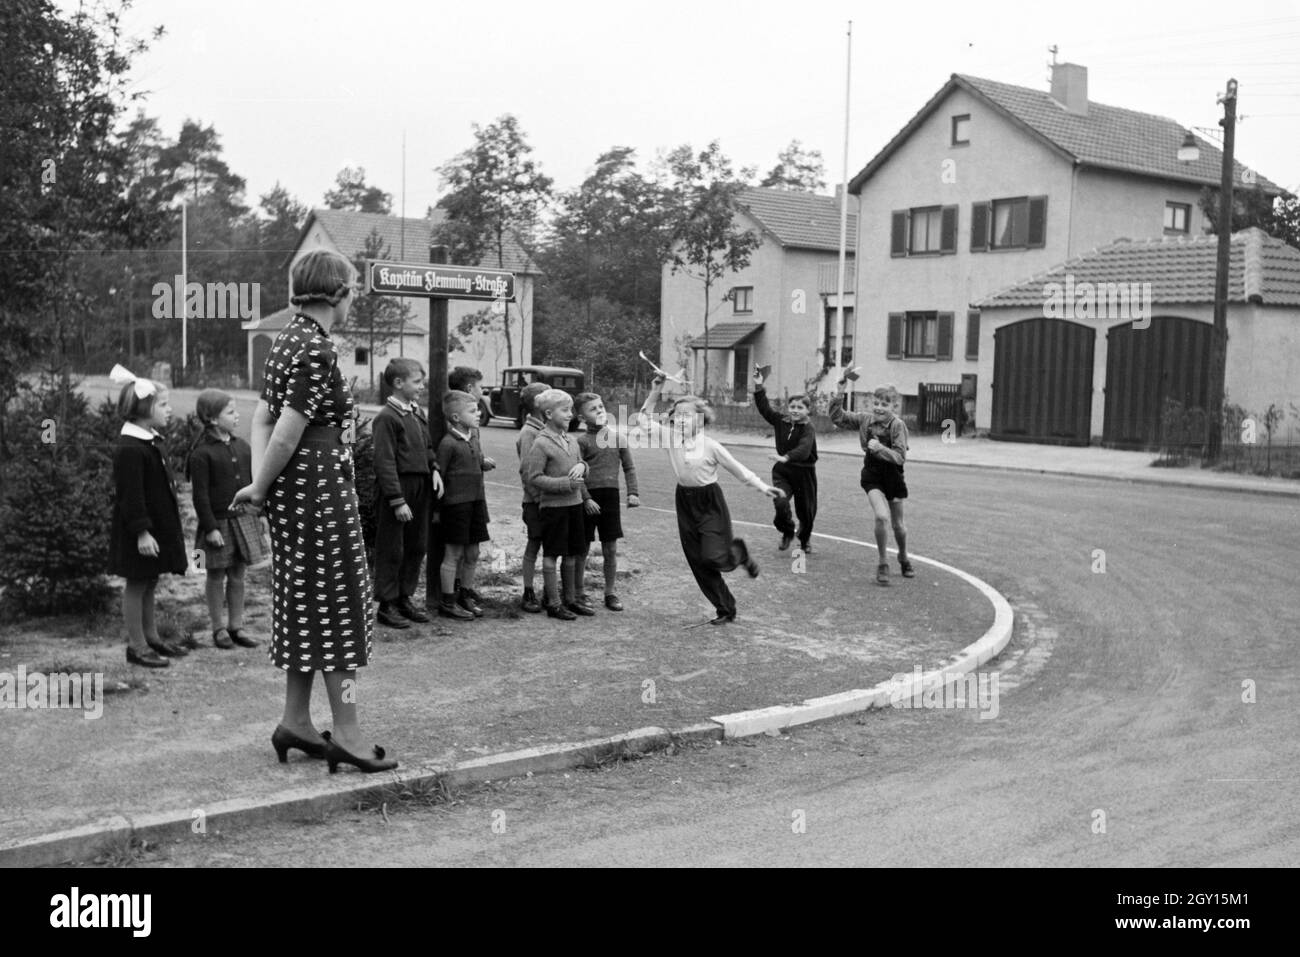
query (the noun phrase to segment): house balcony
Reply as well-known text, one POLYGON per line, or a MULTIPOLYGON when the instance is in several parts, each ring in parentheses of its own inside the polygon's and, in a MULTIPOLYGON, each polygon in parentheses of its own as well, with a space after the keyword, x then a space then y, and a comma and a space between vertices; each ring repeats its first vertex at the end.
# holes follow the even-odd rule
MULTIPOLYGON (((827 263, 818 264, 818 295, 838 295, 838 260, 827 263)), ((847 293, 852 294, 856 283, 855 264, 846 261, 844 287, 847 293)))

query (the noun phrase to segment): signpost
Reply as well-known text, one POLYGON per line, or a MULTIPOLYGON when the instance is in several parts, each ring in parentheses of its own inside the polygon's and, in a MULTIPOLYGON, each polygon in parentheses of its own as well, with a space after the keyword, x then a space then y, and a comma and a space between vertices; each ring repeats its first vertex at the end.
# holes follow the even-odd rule
MULTIPOLYGON (((430 247, 430 264, 372 260, 366 260, 366 292, 379 295, 426 298, 431 299, 427 367, 429 402, 428 416, 432 443, 435 449, 446 432, 441 403, 447 389, 448 369, 448 301, 452 299, 497 302, 515 301, 516 295, 515 274, 500 270, 453 266, 446 263, 449 252, 447 246, 435 245, 430 247)), ((426 565, 426 606, 433 610, 441 591, 440 572, 444 551, 440 523, 430 527, 426 565)), ((436 516, 436 510, 431 508, 430 517, 436 516)))
POLYGON ((515 275, 507 271, 450 266, 440 263, 428 265, 381 261, 367 261, 367 292, 385 295, 489 301, 515 301, 515 275))

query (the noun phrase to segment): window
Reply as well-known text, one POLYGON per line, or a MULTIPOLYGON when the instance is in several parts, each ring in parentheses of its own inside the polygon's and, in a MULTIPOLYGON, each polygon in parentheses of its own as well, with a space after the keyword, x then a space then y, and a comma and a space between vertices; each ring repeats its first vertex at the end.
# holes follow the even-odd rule
POLYGON ((910 219, 911 225, 911 236, 908 250, 910 255, 929 252, 938 252, 940 248, 941 209, 937 206, 932 208, 912 210, 910 219))
POLYGON ((937 313, 929 312, 927 313, 907 313, 904 335, 904 356, 909 357, 932 357, 936 354, 937 336, 937 313))
MULTIPOLYGON (((824 317, 824 328, 822 354, 824 368, 829 368, 834 365, 833 343, 836 321, 836 307, 826 306, 824 317)), ((842 352, 839 366, 844 369, 852 365, 853 351, 854 310, 847 306, 844 310, 842 352)))
POLYGON ((736 287, 732 290, 733 296, 733 310, 734 314, 743 314, 752 313, 753 309, 753 287, 736 287))
POLYGON ((891 256, 896 257, 948 254, 956 252, 957 206, 933 206, 894 211, 891 217, 891 256))
POLYGON ((952 128, 951 145, 956 146, 969 145, 969 138, 970 114, 952 116, 952 128))
POLYGON ((1166 233, 1189 233, 1190 204, 1167 202, 1165 206, 1164 217, 1164 229, 1166 233))
POLYGON ((965 354, 967 359, 978 359, 979 349, 980 311, 971 310, 967 315, 967 330, 965 354))
POLYGON ((927 311, 922 312, 890 313, 888 317, 887 346, 887 358, 900 359, 927 359, 950 360, 952 356, 953 322, 954 313, 948 312, 927 311))
POLYGON ((1040 196, 996 200, 989 202, 978 202, 972 205, 971 251, 1035 248, 1045 246, 1046 212, 1047 198, 1040 196))
POLYGON ((368 364, 369 359, 369 351, 367 348, 359 347, 355 349, 355 364, 360 365, 368 364))

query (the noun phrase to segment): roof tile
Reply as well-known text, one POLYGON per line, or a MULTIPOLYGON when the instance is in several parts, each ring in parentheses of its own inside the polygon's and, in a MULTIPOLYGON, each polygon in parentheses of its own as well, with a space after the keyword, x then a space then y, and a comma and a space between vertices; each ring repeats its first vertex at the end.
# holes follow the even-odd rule
MULTIPOLYGON (((1040 306, 1046 301, 1045 286, 1050 283, 1063 284, 1069 275, 1076 289, 1079 283, 1151 284, 1153 304, 1213 304, 1217 253, 1217 236, 1117 242, 1057 266, 1046 272, 993 294, 973 304, 978 308, 1040 306)), ((1259 302, 1265 305, 1300 306, 1300 251, 1254 227, 1234 234, 1230 242, 1228 296, 1230 303, 1259 302)))
MULTIPOLYGON (((741 191, 738 202, 786 247, 831 250, 838 251, 840 231, 840 205, 835 197, 797 191, 752 187, 741 191)), ((856 216, 849 213, 846 242, 848 255, 852 256, 855 246, 856 216)))

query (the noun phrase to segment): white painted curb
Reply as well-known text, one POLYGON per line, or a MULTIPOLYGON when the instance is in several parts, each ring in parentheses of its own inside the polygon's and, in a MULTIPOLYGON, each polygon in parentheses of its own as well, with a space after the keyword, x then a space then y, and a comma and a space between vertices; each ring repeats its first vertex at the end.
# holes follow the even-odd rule
MULTIPOLYGON (((949 677, 968 673, 1000 654, 1009 642, 1014 624, 1013 610, 1004 596, 986 582, 958 568, 913 554, 910 558, 961 578, 979 590, 994 605, 995 621, 980 638, 934 668, 919 675, 915 671, 896 681, 892 678, 869 689, 855 690, 806 700, 797 704, 783 705, 716 716, 710 719, 724 727, 724 737, 731 738, 764 733, 889 705, 891 701, 902 700, 949 677)), ((867 542, 814 532, 814 537, 875 548, 867 542)))

